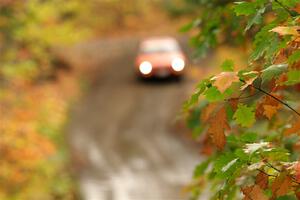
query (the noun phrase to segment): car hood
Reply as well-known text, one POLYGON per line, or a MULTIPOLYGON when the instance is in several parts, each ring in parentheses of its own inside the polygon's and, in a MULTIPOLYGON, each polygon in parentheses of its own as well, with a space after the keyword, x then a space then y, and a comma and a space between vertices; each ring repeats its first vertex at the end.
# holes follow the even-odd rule
POLYGON ((181 53, 153 53, 149 54, 142 54, 137 56, 136 63, 137 66, 144 61, 149 61, 152 65, 154 67, 163 67, 170 66, 173 59, 176 58, 180 58, 185 60, 185 58, 183 54, 181 53))

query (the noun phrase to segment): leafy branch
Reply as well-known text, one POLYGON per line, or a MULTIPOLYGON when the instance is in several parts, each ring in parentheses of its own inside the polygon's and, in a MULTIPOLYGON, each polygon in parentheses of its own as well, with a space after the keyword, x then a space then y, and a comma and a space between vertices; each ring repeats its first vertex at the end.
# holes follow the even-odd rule
MULTIPOLYGON (((290 106, 290 105, 283 101, 271 94, 264 90, 260 87, 258 87, 253 84, 250 85, 250 86, 257 90, 274 99, 280 103, 284 105, 300 117, 300 113, 296 110, 290 106)), ((241 82, 246 83, 245 81, 241 80, 240 80, 241 82)))

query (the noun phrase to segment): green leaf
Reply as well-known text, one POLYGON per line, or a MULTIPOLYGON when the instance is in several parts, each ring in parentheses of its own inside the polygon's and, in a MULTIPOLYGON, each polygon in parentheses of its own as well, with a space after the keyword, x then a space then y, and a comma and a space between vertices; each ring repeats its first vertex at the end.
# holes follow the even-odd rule
POLYGON ((203 175, 205 171, 208 167, 211 161, 211 159, 208 159, 204 161, 197 165, 195 169, 194 168, 194 173, 193 177, 196 178, 197 178, 203 175))
POLYGON ((237 124, 238 124, 244 127, 248 127, 252 126, 255 121, 255 117, 254 108, 252 107, 248 107, 248 106, 243 104, 239 104, 238 107, 238 108, 233 116, 237 124))
POLYGON ((209 88, 204 92, 204 94, 206 98, 209 102, 214 102, 223 100, 223 96, 219 90, 214 86, 213 86, 209 88))
POLYGON ((296 6, 297 4, 298 2, 299 4, 299 0, 277 0, 283 5, 291 8, 296 6))
MULTIPOLYGON (((269 56, 273 56, 273 54, 269 52, 273 52, 274 52, 274 41, 278 40, 278 36, 274 33, 270 32, 271 29, 275 27, 276 27, 277 24, 276 23, 272 23, 265 26, 256 34, 254 42, 254 49, 250 56, 249 61, 254 61, 266 55, 267 51, 269 56)), ((278 49, 283 48, 281 43, 278 43, 278 47, 275 49, 278 49)))
POLYGON ((293 52, 291 56, 289 56, 288 61, 289 64, 293 64, 299 61, 300 59, 300 50, 297 50, 293 52))
POLYGON ((221 67, 223 71, 234 71, 234 64, 233 60, 228 59, 226 60, 222 63, 221 67))
POLYGON ((239 168, 242 164, 237 156, 231 152, 230 152, 223 154, 217 158, 214 164, 214 170, 217 174, 218 177, 223 178, 228 178, 232 176, 235 172, 235 171, 239 169, 239 168))
POLYGON ((234 10, 237 16, 241 15, 245 15, 247 16, 253 14, 257 13, 256 12, 256 10, 255 3, 249 2, 237 2, 235 6, 234 5, 234 10))
POLYGON ((234 154, 241 160, 245 162, 247 162, 249 159, 249 155, 245 153, 245 151, 243 149, 239 148, 235 150, 234 154))
POLYGON ((263 20, 262 15, 265 11, 265 7, 264 7, 260 9, 259 9, 256 14, 252 16, 248 22, 247 27, 246 25, 245 31, 249 30, 254 24, 261 24, 263 20))
POLYGON ((277 77, 287 70, 288 65, 286 64, 275 64, 273 65, 272 65, 263 70, 262 71, 261 77, 263 82, 269 81, 273 78, 276 78, 277 77))
POLYGON ((285 83, 287 85, 294 85, 300 83, 300 70, 292 70, 287 73, 288 79, 285 83))
POLYGON ((245 133, 241 135, 241 141, 248 143, 254 142, 256 141, 258 137, 257 133, 247 132, 249 133, 245 133))
POLYGON ((188 109, 197 103, 200 95, 204 92, 207 86, 207 84, 210 82, 206 79, 204 80, 203 80, 198 84, 196 88, 196 92, 194 92, 188 101, 185 102, 183 108, 184 106, 184 110, 187 110, 188 109))
POLYGON ((200 25, 201 23, 201 19, 197 19, 193 21, 192 22, 187 24, 183 26, 178 30, 181 32, 187 32, 191 30, 191 29, 196 27, 200 25))

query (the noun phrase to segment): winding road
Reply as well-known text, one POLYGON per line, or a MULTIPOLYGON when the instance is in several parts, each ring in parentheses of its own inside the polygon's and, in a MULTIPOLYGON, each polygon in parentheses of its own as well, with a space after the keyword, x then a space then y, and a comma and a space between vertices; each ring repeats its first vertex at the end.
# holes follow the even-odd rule
POLYGON ((191 143, 173 132, 178 132, 174 126, 174 120, 193 83, 187 78, 180 82, 172 81, 152 81, 142 82, 137 80, 134 73, 133 63, 137 47, 138 39, 134 38, 121 39, 101 40, 83 44, 77 47, 75 59, 87 62, 91 67, 100 68, 99 73, 95 74, 96 80, 84 98, 74 108, 69 128, 68 138, 73 156, 73 161, 78 179, 80 191, 84 200, 180 200, 187 199, 187 195, 181 189, 191 181, 191 172, 200 159, 196 149, 191 143))

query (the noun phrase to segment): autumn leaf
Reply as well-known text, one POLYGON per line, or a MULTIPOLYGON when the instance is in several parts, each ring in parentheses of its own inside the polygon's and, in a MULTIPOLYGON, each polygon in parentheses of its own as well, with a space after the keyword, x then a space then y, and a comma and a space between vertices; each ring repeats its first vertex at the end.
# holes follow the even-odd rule
POLYGON ((222 93, 228 88, 230 87, 233 82, 237 82, 239 81, 239 77, 238 77, 236 72, 223 72, 218 75, 214 76, 211 80, 216 81, 212 84, 222 93))
POLYGON ((299 26, 288 26, 290 27, 284 26, 279 26, 277 27, 276 27, 270 30, 271 32, 275 32, 279 34, 280 35, 291 35, 298 36, 299 34, 299 32, 298 32, 300 28, 299 26))
POLYGON ((285 195, 289 192, 292 186, 292 181, 290 177, 288 176, 286 172, 284 172, 280 174, 280 175, 276 177, 272 184, 271 190, 272 188, 273 197, 277 197, 285 195))
POLYGON ((241 86, 240 90, 244 90, 245 89, 249 86, 253 84, 253 82, 257 79, 259 72, 255 71, 251 71, 249 72, 243 73, 243 76, 245 80, 244 81, 244 85, 241 86))
POLYGON ((244 196, 244 200, 268 200, 268 198, 264 193, 262 189, 258 185, 254 185, 252 186, 247 186, 243 188, 242 187, 242 191, 245 197, 244 196))
POLYGON ((264 105, 263 106, 264 111, 263 114, 269 119, 271 119, 278 111, 280 107, 280 106, 264 105))
POLYGON ((268 175, 262 172, 259 172, 256 177, 255 184, 258 184, 256 185, 260 186, 261 189, 266 189, 268 186, 268 175))
POLYGON ((211 103, 207 105, 203 110, 201 114, 201 120, 204 122, 206 122, 210 117, 215 110, 217 106, 217 104, 215 103, 211 103))
POLYGON ((295 173, 295 177, 298 182, 300 181, 300 162, 298 161, 294 166, 295 173))
POLYGON ((211 137, 213 142, 219 150, 222 150, 224 147, 226 143, 225 132, 225 130, 229 130, 230 128, 229 124, 228 126, 226 111, 224 107, 222 107, 214 116, 210 118, 209 123, 208 133, 209 133, 211 137))
MULTIPOLYGON (((278 101, 273 98, 269 96, 265 96, 257 105, 256 110, 256 116, 265 116, 269 119, 271 119, 278 111, 282 106, 278 101)), ((279 99, 283 98, 282 97, 276 94, 271 93, 271 95, 279 99)))
POLYGON ((293 123, 292 126, 284 131, 284 135, 288 135, 300 133, 300 120, 298 117, 298 120, 293 123))

